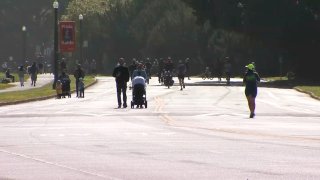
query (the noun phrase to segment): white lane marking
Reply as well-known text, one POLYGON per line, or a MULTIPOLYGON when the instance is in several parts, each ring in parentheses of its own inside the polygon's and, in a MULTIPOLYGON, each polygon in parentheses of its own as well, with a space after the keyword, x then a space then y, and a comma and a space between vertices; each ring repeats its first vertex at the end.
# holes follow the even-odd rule
POLYGON ((92 134, 86 133, 74 133, 72 134, 41 134, 38 136, 45 137, 50 137, 48 136, 53 137, 59 136, 58 137, 73 136, 80 136, 81 137, 85 136, 89 136, 92 134))
MULTIPOLYGON (((309 109, 295 106, 293 107, 295 108, 291 107, 292 108, 281 107, 278 105, 279 106, 275 106, 277 107, 288 110, 298 112, 302 112, 312 114, 316 113, 318 112, 309 109), (299 108, 300 108, 300 110, 296 109, 299 108)), ((282 102, 282 98, 281 97, 277 97, 273 92, 267 91, 268 96, 273 99, 277 101, 278 101, 282 102)), ((291 99, 291 101, 294 101, 294 104, 301 103, 301 98, 296 98, 298 99, 291 99)), ((273 104, 269 101, 268 101, 270 105, 276 105, 274 104, 273 104)), ((259 100, 262 102, 266 102, 267 101, 259 100)), ((304 106, 306 106, 305 104, 304 106)))
POLYGON ((267 93, 269 96, 271 98, 275 100, 279 100, 280 99, 276 97, 272 92, 268 91, 267 93))
POLYGON ((123 133, 128 136, 137 135, 145 136, 152 135, 160 135, 169 136, 174 135, 177 133, 171 132, 157 132, 147 133, 143 132, 140 132, 136 133, 123 133))
POLYGON ((226 116, 240 116, 241 118, 241 116, 245 117, 248 115, 246 114, 238 113, 224 114, 211 113, 207 113, 205 114, 196 115, 193 117, 200 117, 213 116, 217 116, 221 117, 226 116))
POLYGON ((45 160, 33 157, 23 154, 16 153, 7 151, 2 149, 2 151, 0 148, 0 152, 5 153, 10 155, 15 156, 22 158, 31 160, 45 164, 58 167, 61 168, 67 169, 78 172, 85 174, 102 178, 105 178, 113 180, 122 180, 120 179, 106 175, 104 175, 97 173, 86 171, 79 169, 60 164, 47 161, 45 161, 45 160))
POLYGON ((273 103, 269 101, 259 99, 256 101, 271 105, 272 106, 278 108, 276 109, 281 109, 295 112, 308 114, 312 114, 316 113, 316 112, 305 109, 296 109, 287 107, 281 106, 277 103, 273 103))
POLYGON ((210 153, 217 154, 223 154, 225 152, 217 151, 211 151, 213 150, 209 151, 210 153))
POLYGON ((111 116, 116 114, 106 113, 101 114, 93 113, 79 113, 75 114, 73 112, 69 112, 65 111, 63 112, 58 113, 61 114, 69 114, 73 115, 74 114, 74 116, 85 116, 98 117, 111 116))

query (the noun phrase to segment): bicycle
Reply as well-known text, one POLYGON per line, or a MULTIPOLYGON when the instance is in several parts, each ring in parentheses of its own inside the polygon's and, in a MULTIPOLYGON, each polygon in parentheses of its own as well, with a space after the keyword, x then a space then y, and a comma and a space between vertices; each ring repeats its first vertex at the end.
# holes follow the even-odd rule
POLYGON ((213 80, 214 77, 213 76, 211 72, 209 71, 205 71, 201 76, 201 77, 203 80, 208 79, 213 80))

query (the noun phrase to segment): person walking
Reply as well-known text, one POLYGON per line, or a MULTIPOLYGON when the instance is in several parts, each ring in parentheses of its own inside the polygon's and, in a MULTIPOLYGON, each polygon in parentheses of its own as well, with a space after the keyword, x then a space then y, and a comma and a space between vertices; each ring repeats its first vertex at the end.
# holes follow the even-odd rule
POLYGON ((127 82, 128 82, 130 77, 128 68, 124 66, 125 61, 124 58, 120 58, 118 62, 119 65, 118 66, 114 68, 112 76, 115 77, 117 92, 118 108, 121 108, 122 103, 121 98, 121 92, 123 96, 123 108, 126 108, 127 106, 127 97, 126 93, 127 87, 127 82))
POLYGON ((81 66, 81 64, 78 64, 76 70, 75 70, 73 75, 74 75, 76 82, 75 81, 76 85, 76 92, 77 96, 76 97, 80 96, 79 95, 79 87, 78 87, 80 80, 79 80, 80 78, 84 79, 85 75, 84 71, 81 66))
POLYGON ((257 95, 257 85, 259 81, 260 83, 260 77, 256 71, 255 72, 255 68, 253 64, 249 64, 245 66, 247 69, 247 71, 243 79, 243 83, 245 84, 245 94, 247 99, 250 112, 250 116, 248 117, 253 118, 255 115, 255 107, 256 109, 255 99, 257 95))
POLYGON ((34 85, 32 86, 36 86, 37 76, 38 72, 38 68, 36 62, 33 62, 33 63, 30 68, 29 70, 31 77, 31 86, 34 85))
POLYGON ((19 66, 18 71, 18 75, 21 88, 23 85, 24 87, 24 80, 25 70, 23 65, 19 66))
POLYGON ((143 69, 143 64, 139 63, 137 66, 137 69, 133 71, 132 75, 132 79, 136 77, 137 76, 142 76, 147 82, 148 76, 144 68, 143 69))
POLYGON ((63 70, 62 71, 62 72, 60 76, 57 78, 61 81, 62 85, 62 97, 69 96, 67 97, 71 98, 71 85, 70 87, 71 81, 68 74, 63 70))
POLYGON ((225 73, 227 82, 227 85, 230 85, 231 73, 231 67, 232 69, 231 64, 229 58, 230 57, 226 57, 226 60, 224 66, 225 73))
POLYGON ((190 69, 189 60, 191 59, 187 58, 185 60, 186 74, 187 78, 188 76, 188 80, 190 80, 190 69))
POLYGON ((95 59, 92 59, 92 60, 90 64, 90 70, 92 75, 96 75, 97 73, 97 64, 95 59))
POLYGON ((133 58, 132 62, 129 66, 128 68, 129 70, 130 79, 132 80, 133 79, 132 74, 133 76, 134 69, 135 71, 137 67, 137 63, 135 58, 133 58))
POLYGON ((184 80, 186 73, 187 69, 186 71, 186 67, 185 63, 182 62, 182 60, 179 60, 179 63, 177 69, 178 74, 177 72, 177 74, 179 82, 181 89, 180 88, 181 92, 185 87, 184 80))

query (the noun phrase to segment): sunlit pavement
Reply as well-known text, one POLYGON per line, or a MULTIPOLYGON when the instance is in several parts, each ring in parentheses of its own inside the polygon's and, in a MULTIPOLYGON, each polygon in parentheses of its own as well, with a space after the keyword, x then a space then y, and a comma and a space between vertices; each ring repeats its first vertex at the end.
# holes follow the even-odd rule
MULTIPOLYGON (((320 179, 320 102, 311 98, 305 94, 289 89, 260 88, 257 100, 256 118, 250 119, 241 79, 232 79, 231 87, 214 80, 203 80, 199 78, 192 78, 186 81, 186 87, 182 92, 178 85, 168 88, 157 83, 157 79, 153 78, 147 88, 148 109, 117 108, 114 78, 99 77, 97 84, 85 90, 85 98, 75 98, 53 99, 0 107, 1 116, 0 121, 0 179, 127 179, 132 180, 139 179, 191 179, 306 179, 320 179)), ((128 104, 131 100, 131 91, 128 90, 128 104)))

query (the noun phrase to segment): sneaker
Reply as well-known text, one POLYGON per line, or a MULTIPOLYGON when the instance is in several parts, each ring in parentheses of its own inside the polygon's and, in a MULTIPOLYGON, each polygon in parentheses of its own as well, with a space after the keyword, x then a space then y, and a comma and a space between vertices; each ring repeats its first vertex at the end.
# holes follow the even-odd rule
POLYGON ((254 118, 255 114, 253 113, 251 113, 250 116, 250 118, 254 118))
POLYGON ((125 104, 124 103, 123 108, 127 108, 127 105, 125 104))
POLYGON ((118 108, 121 108, 121 105, 118 105, 118 108))

